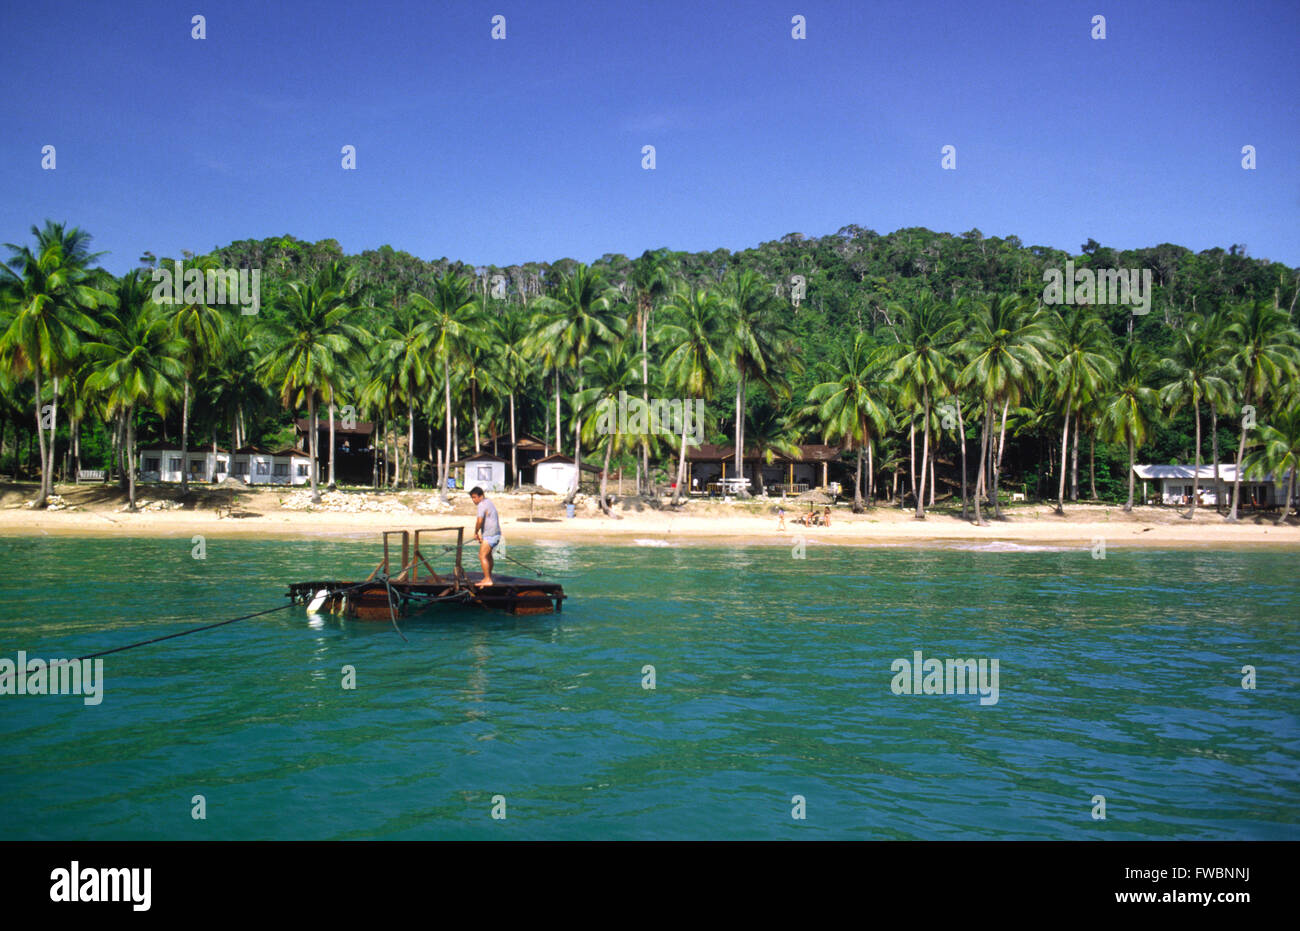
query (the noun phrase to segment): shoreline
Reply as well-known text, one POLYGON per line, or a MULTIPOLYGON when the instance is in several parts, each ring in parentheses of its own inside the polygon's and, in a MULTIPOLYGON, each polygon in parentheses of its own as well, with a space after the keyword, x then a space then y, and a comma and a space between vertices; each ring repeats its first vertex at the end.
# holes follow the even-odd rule
MULTIPOLYGON (((1213 549, 1243 547, 1300 548, 1300 519, 1277 527, 1274 516, 1248 514, 1232 525, 1212 509, 1198 511, 1195 521, 1183 519, 1180 508, 1143 506, 1126 515, 1118 505, 1071 503, 1064 518, 1054 514, 1053 504, 1018 504, 1004 509, 1006 517, 978 527, 944 504, 918 521, 912 511, 879 505, 856 515, 844 503, 833 508, 831 527, 803 527, 789 519, 807 505, 793 500, 757 499, 746 501, 690 500, 680 512, 667 509, 659 502, 625 497, 615 505, 616 519, 598 513, 591 498, 579 500, 575 518, 565 518, 558 497, 490 495, 497 504, 506 541, 580 544, 743 546, 793 546, 801 536, 807 545, 898 546, 969 549, 978 546, 1090 548, 1103 540, 1107 548, 1147 547, 1213 549), (786 529, 779 530, 775 507, 786 508, 786 529)), ((471 539, 474 512, 466 494, 457 491, 446 506, 429 490, 379 494, 356 491, 331 493, 324 508, 304 509, 305 493, 298 489, 236 489, 196 487, 182 503, 178 488, 146 487, 138 497, 156 509, 125 513, 116 489, 85 485, 60 487, 65 508, 40 511, 23 507, 32 490, 12 485, 0 488, 0 537, 111 538, 205 536, 231 538, 377 540, 379 531, 463 526, 471 539), (237 516, 225 516, 217 509, 233 507, 237 516)))

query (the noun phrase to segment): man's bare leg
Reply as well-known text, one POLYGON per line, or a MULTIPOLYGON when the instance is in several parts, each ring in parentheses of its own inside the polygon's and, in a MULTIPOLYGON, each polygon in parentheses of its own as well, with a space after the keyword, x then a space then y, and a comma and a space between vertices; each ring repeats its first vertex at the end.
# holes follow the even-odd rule
POLYGON ((491 575, 492 569, 494 562, 492 555, 492 546, 485 541, 480 543, 480 549, 479 553, 481 566, 483 571, 483 578, 480 582, 476 583, 476 587, 485 587, 494 584, 491 575))

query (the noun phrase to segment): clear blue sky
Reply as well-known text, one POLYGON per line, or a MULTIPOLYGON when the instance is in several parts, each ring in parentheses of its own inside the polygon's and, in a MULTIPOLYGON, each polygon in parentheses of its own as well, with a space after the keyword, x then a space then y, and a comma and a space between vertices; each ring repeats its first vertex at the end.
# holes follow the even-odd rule
POLYGON ((1089 236, 1117 249, 1173 242, 1196 250, 1245 242, 1251 255, 1300 265, 1300 68, 1296 67, 1300 4, 1289 2, 832 2, 800 0, 741 2, 368 2, 20 3, 6 0, 0 14, 5 86, 0 105, 0 241, 29 242, 28 227, 49 217, 89 229, 110 270, 121 274, 147 249, 161 255, 207 251, 232 240, 290 234, 309 241, 333 236, 349 254, 387 244, 427 259, 445 256, 479 264, 639 254, 646 248, 739 249, 795 231, 820 236, 852 222, 883 233, 913 225, 956 233, 970 229, 1075 251, 1089 236), (940 148, 957 146, 957 171, 940 170, 940 148), (490 40, 490 18, 506 15, 507 40, 490 40), (190 16, 206 15, 207 40, 191 39, 190 16), (339 167, 344 144, 357 146, 357 171, 339 167), (40 170, 44 144, 57 146, 57 170, 40 170), (1090 39, 1091 17, 1106 15, 1107 39, 1090 39), (657 147, 657 169, 641 169, 641 145, 657 147), (790 38, 795 12, 807 17, 807 40, 790 38), (1258 169, 1241 169, 1241 147, 1257 149, 1258 169))

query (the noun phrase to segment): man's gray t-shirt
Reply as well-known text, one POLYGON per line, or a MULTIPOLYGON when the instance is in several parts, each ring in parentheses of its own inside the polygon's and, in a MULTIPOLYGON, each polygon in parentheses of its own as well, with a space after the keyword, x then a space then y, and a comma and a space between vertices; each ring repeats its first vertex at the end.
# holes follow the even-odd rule
POLYGON ((496 536, 501 534, 497 510, 494 505, 488 498, 484 497, 477 505, 477 516, 483 519, 481 534, 485 537, 496 536))

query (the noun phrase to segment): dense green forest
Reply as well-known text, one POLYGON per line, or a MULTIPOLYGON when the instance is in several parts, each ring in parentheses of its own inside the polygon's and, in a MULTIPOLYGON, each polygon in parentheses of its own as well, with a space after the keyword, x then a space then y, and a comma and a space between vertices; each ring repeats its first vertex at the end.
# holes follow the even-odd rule
POLYGON ((1297 269, 1248 257, 1244 246, 1198 252, 1170 244, 1120 252, 1089 240, 1075 255, 970 231, 956 236, 913 227, 885 235, 852 225, 821 238, 794 234, 738 252, 607 254, 587 266, 571 259, 499 267, 420 259, 388 247, 348 256, 333 239, 309 244, 291 237, 233 242, 206 255, 140 256, 138 268, 117 279, 99 266, 88 232, 47 221, 26 244, 12 244, 0 280, 0 472, 40 481, 37 504, 77 468, 106 468, 124 481, 134 502, 135 449, 146 442, 183 439, 188 448, 293 442, 292 418, 351 408, 380 425, 378 485, 445 487, 446 464, 500 436, 528 431, 568 454, 635 474, 638 487, 662 486, 683 473, 680 437, 601 433, 596 414, 602 399, 619 396, 706 399, 707 440, 774 455, 805 442, 842 447, 856 510, 886 500, 923 510, 950 495, 981 520, 1009 487, 1059 504, 1087 498, 1131 503, 1131 462, 1234 462, 1281 474, 1299 458, 1297 269), (1077 268, 1149 270, 1154 288, 1149 313, 1136 315, 1123 303, 1044 305, 1044 271, 1077 268), (176 261, 193 270, 261 269, 261 304, 257 315, 188 291, 171 303, 154 301, 154 269, 174 270, 176 261))

